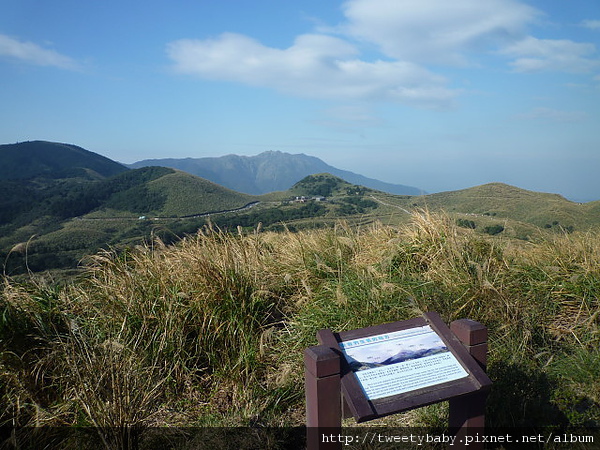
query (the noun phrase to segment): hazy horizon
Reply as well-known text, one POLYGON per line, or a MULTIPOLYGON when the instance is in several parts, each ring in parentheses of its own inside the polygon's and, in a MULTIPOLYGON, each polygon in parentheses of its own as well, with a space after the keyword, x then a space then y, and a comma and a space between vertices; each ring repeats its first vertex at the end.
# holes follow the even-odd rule
POLYGON ((254 155, 270 150, 312 155, 335 167, 381 181, 417 187, 431 193, 456 190, 499 181, 532 191, 558 193, 571 200, 585 202, 600 199, 600 12, 600 3, 590 0, 571 0, 567 9, 560 0, 354 0, 287 2, 260 0, 253 2, 165 2, 149 0, 140 5, 109 0, 100 2, 5 0, 0 8, 0 142, 39 140, 71 143, 126 164, 145 159, 219 157, 227 154, 254 155))

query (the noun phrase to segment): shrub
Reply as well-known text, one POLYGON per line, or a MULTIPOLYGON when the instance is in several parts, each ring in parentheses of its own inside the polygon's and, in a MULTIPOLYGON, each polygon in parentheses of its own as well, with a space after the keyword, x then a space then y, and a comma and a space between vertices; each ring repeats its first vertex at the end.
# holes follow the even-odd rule
POLYGON ((475 229, 476 227, 476 225, 474 221, 466 219, 462 219, 460 218, 458 219, 457 220, 457 225, 460 227, 464 228, 475 229))
POLYGON ((486 226, 483 231, 488 234, 491 235, 496 235, 504 231, 504 227, 502 225, 496 224, 494 225, 486 226))

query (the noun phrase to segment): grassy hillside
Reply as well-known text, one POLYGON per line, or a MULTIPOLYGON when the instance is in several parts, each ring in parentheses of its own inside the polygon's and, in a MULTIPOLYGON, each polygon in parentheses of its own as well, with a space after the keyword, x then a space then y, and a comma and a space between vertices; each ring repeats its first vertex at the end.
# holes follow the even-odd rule
POLYGON ((417 196, 397 196, 351 184, 328 174, 319 174, 305 178, 288 191, 284 195, 305 195, 309 197, 316 195, 331 196, 333 200, 358 194, 365 199, 370 199, 378 203, 378 208, 370 211, 362 219, 380 220, 392 224, 402 224, 410 220, 413 211, 423 209, 440 212, 444 211, 457 220, 469 220, 474 222, 479 231, 494 224, 502 224, 512 237, 534 238, 541 230, 546 230, 559 232, 590 229, 600 225, 600 201, 583 204, 570 201, 559 195, 530 191, 500 183, 492 183, 462 190, 417 196))
POLYGON ((390 215, 392 223, 401 223, 409 219, 411 211, 420 208, 425 208, 431 211, 445 211, 456 221, 475 228, 480 232, 495 227, 503 227, 503 234, 522 239, 537 239, 541 231, 550 231, 560 233, 576 230, 585 231, 600 226, 600 202, 580 203, 572 202, 559 195, 535 192, 499 183, 493 183, 461 190, 445 192, 415 197, 403 196, 394 196, 375 192, 370 195, 375 198, 382 204, 388 207, 384 210, 390 215))
POLYGON ((453 211, 506 218, 530 223, 540 227, 557 223, 565 227, 574 226, 586 226, 591 224, 588 217, 589 206, 570 201, 559 195, 529 191, 512 186, 499 183, 492 183, 459 191, 448 192, 428 195, 415 202, 419 206, 425 206, 436 209, 442 208, 448 211, 453 211))
POLYGON ((183 172, 177 172, 167 175, 148 184, 149 191, 153 193, 162 193, 167 199, 158 214, 162 216, 182 216, 240 208, 249 203, 256 200, 255 196, 240 193, 230 190, 206 180, 183 172))
POLYGON ((479 234, 499 235, 534 241, 547 232, 558 233, 587 230, 600 225, 600 202, 581 204, 571 202, 558 195, 533 192, 502 184, 494 183, 463 190, 415 197, 393 195, 351 184, 330 174, 319 174, 305 177, 289 190, 256 196, 238 193, 184 172, 156 166, 128 171, 107 179, 93 180, 77 178, 50 180, 1 180, 6 193, 0 201, 0 258, 6 260, 5 268, 10 273, 57 268, 75 267, 83 257, 102 248, 121 248, 138 244, 157 235, 171 244, 187 234, 193 234, 209 221, 224 230, 253 229, 259 226, 267 230, 296 230, 331 226, 343 219, 353 226, 379 222, 393 226, 406 224, 420 207, 435 212, 445 211, 460 227, 473 229, 479 234), (251 209, 239 209, 255 201, 251 209), (27 251, 12 251, 13 247, 27 251))
POLYGON ((351 184, 339 178, 329 174, 318 174, 308 176, 298 182, 288 191, 270 193, 260 196, 260 205, 255 206, 251 211, 211 218, 213 224, 226 229, 235 229, 239 226, 245 228, 255 228, 260 225, 261 229, 276 230, 286 229, 293 230, 333 226, 337 220, 342 218, 346 219, 354 224, 365 220, 369 221, 376 217, 379 204, 368 197, 366 193, 375 192, 367 188, 351 184))
POLYGON ((191 175, 171 169, 158 167, 147 167, 142 169, 130 170, 110 178, 90 181, 71 178, 43 181, 4 181, 5 186, 10 184, 9 194, 4 196, 0 227, 0 257, 6 260, 5 269, 9 273, 30 269, 36 271, 54 268, 75 267, 80 259, 103 248, 136 244, 149 237, 158 229, 164 228, 164 222, 152 224, 139 218, 169 218, 239 208, 253 201, 254 197, 237 193, 191 175), (24 251, 11 251, 16 246, 24 251))
MULTIPOLYGON (((315 331, 324 328, 340 331, 415 317, 426 311, 438 311, 447 322, 466 317, 485 323, 490 330, 488 372, 494 383, 485 414, 489 427, 518 426, 578 427, 600 425, 600 325, 598 318, 600 291, 600 235, 596 232, 557 235, 534 244, 481 235, 473 230, 459 227, 447 216, 420 212, 401 228, 376 225, 358 229, 339 223, 335 228, 300 232, 228 234, 208 229, 171 247, 155 244, 119 254, 104 252, 94 257, 81 281, 59 289, 38 280, 23 285, 5 278, 0 303, 0 422, 16 425, 89 425, 106 427, 105 439, 112 447, 153 426, 253 425, 258 426, 301 425, 304 421, 302 352, 307 346, 316 345, 315 331)), ((448 413, 444 404, 390 418, 383 423, 408 423, 414 426, 444 425, 448 413)), ((23 445, 27 444, 27 430, 18 436, 23 445)), ((160 437, 154 435, 154 446, 160 448, 160 437)))

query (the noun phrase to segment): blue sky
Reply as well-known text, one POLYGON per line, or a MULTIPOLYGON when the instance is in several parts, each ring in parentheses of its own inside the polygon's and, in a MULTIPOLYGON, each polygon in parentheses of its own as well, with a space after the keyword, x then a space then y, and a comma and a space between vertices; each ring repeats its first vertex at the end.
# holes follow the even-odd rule
POLYGON ((93 2, 77 0, 3 0, 0 4, 0 144, 37 139, 72 143, 125 163, 151 158, 220 156, 227 154, 254 155, 267 150, 313 155, 334 166, 385 181, 415 186, 430 192, 456 190, 498 180, 530 190, 559 193, 575 201, 600 200, 600 2, 596 0, 309 0, 298 2, 279 0, 129 0, 93 2))

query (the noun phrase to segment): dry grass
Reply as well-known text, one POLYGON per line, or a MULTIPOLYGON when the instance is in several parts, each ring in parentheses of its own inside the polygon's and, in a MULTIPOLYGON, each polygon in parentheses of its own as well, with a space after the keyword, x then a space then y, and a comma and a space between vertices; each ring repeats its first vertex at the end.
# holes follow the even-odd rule
MULTIPOLYGON (((129 432, 156 425, 268 425, 301 424, 303 420, 302 349, 316 343, 315 332, 321 328, 344 330, 413 317, 427 310, 437 310, 447 321, 468 317, 486 324, 490 329, 490 374, 498 386, 490 398, 489 419, 494 425, 522 425, 528 416, 549 423, 580 425, 600 420, 599 407, 598 297, 600 290, 600 233, 567 234, 520 246, 455 226, 447 216, 422 211, 405 227, 397 228, 376 224, 357 229, 341 223, 330 229, 278 233, 260 232, 229 234, 208 228, 172 247, 157 242, 121 253, 106 252, 91 257, 84 280, 60 290, 38 284, 20 285, 6 278, 1 299, 0 372, 1 419, 4 423, 89 425, 121 431, 101 436, 106 447, 135 438, 129 432), (511 396, 518 385, 525 389, 532 380, 537 380, 531 395, 511 396), (506 407, 513 407, 521 412, 506 417, 506 407)), ((414 422, 435 420, 411 415, 414 422)))

